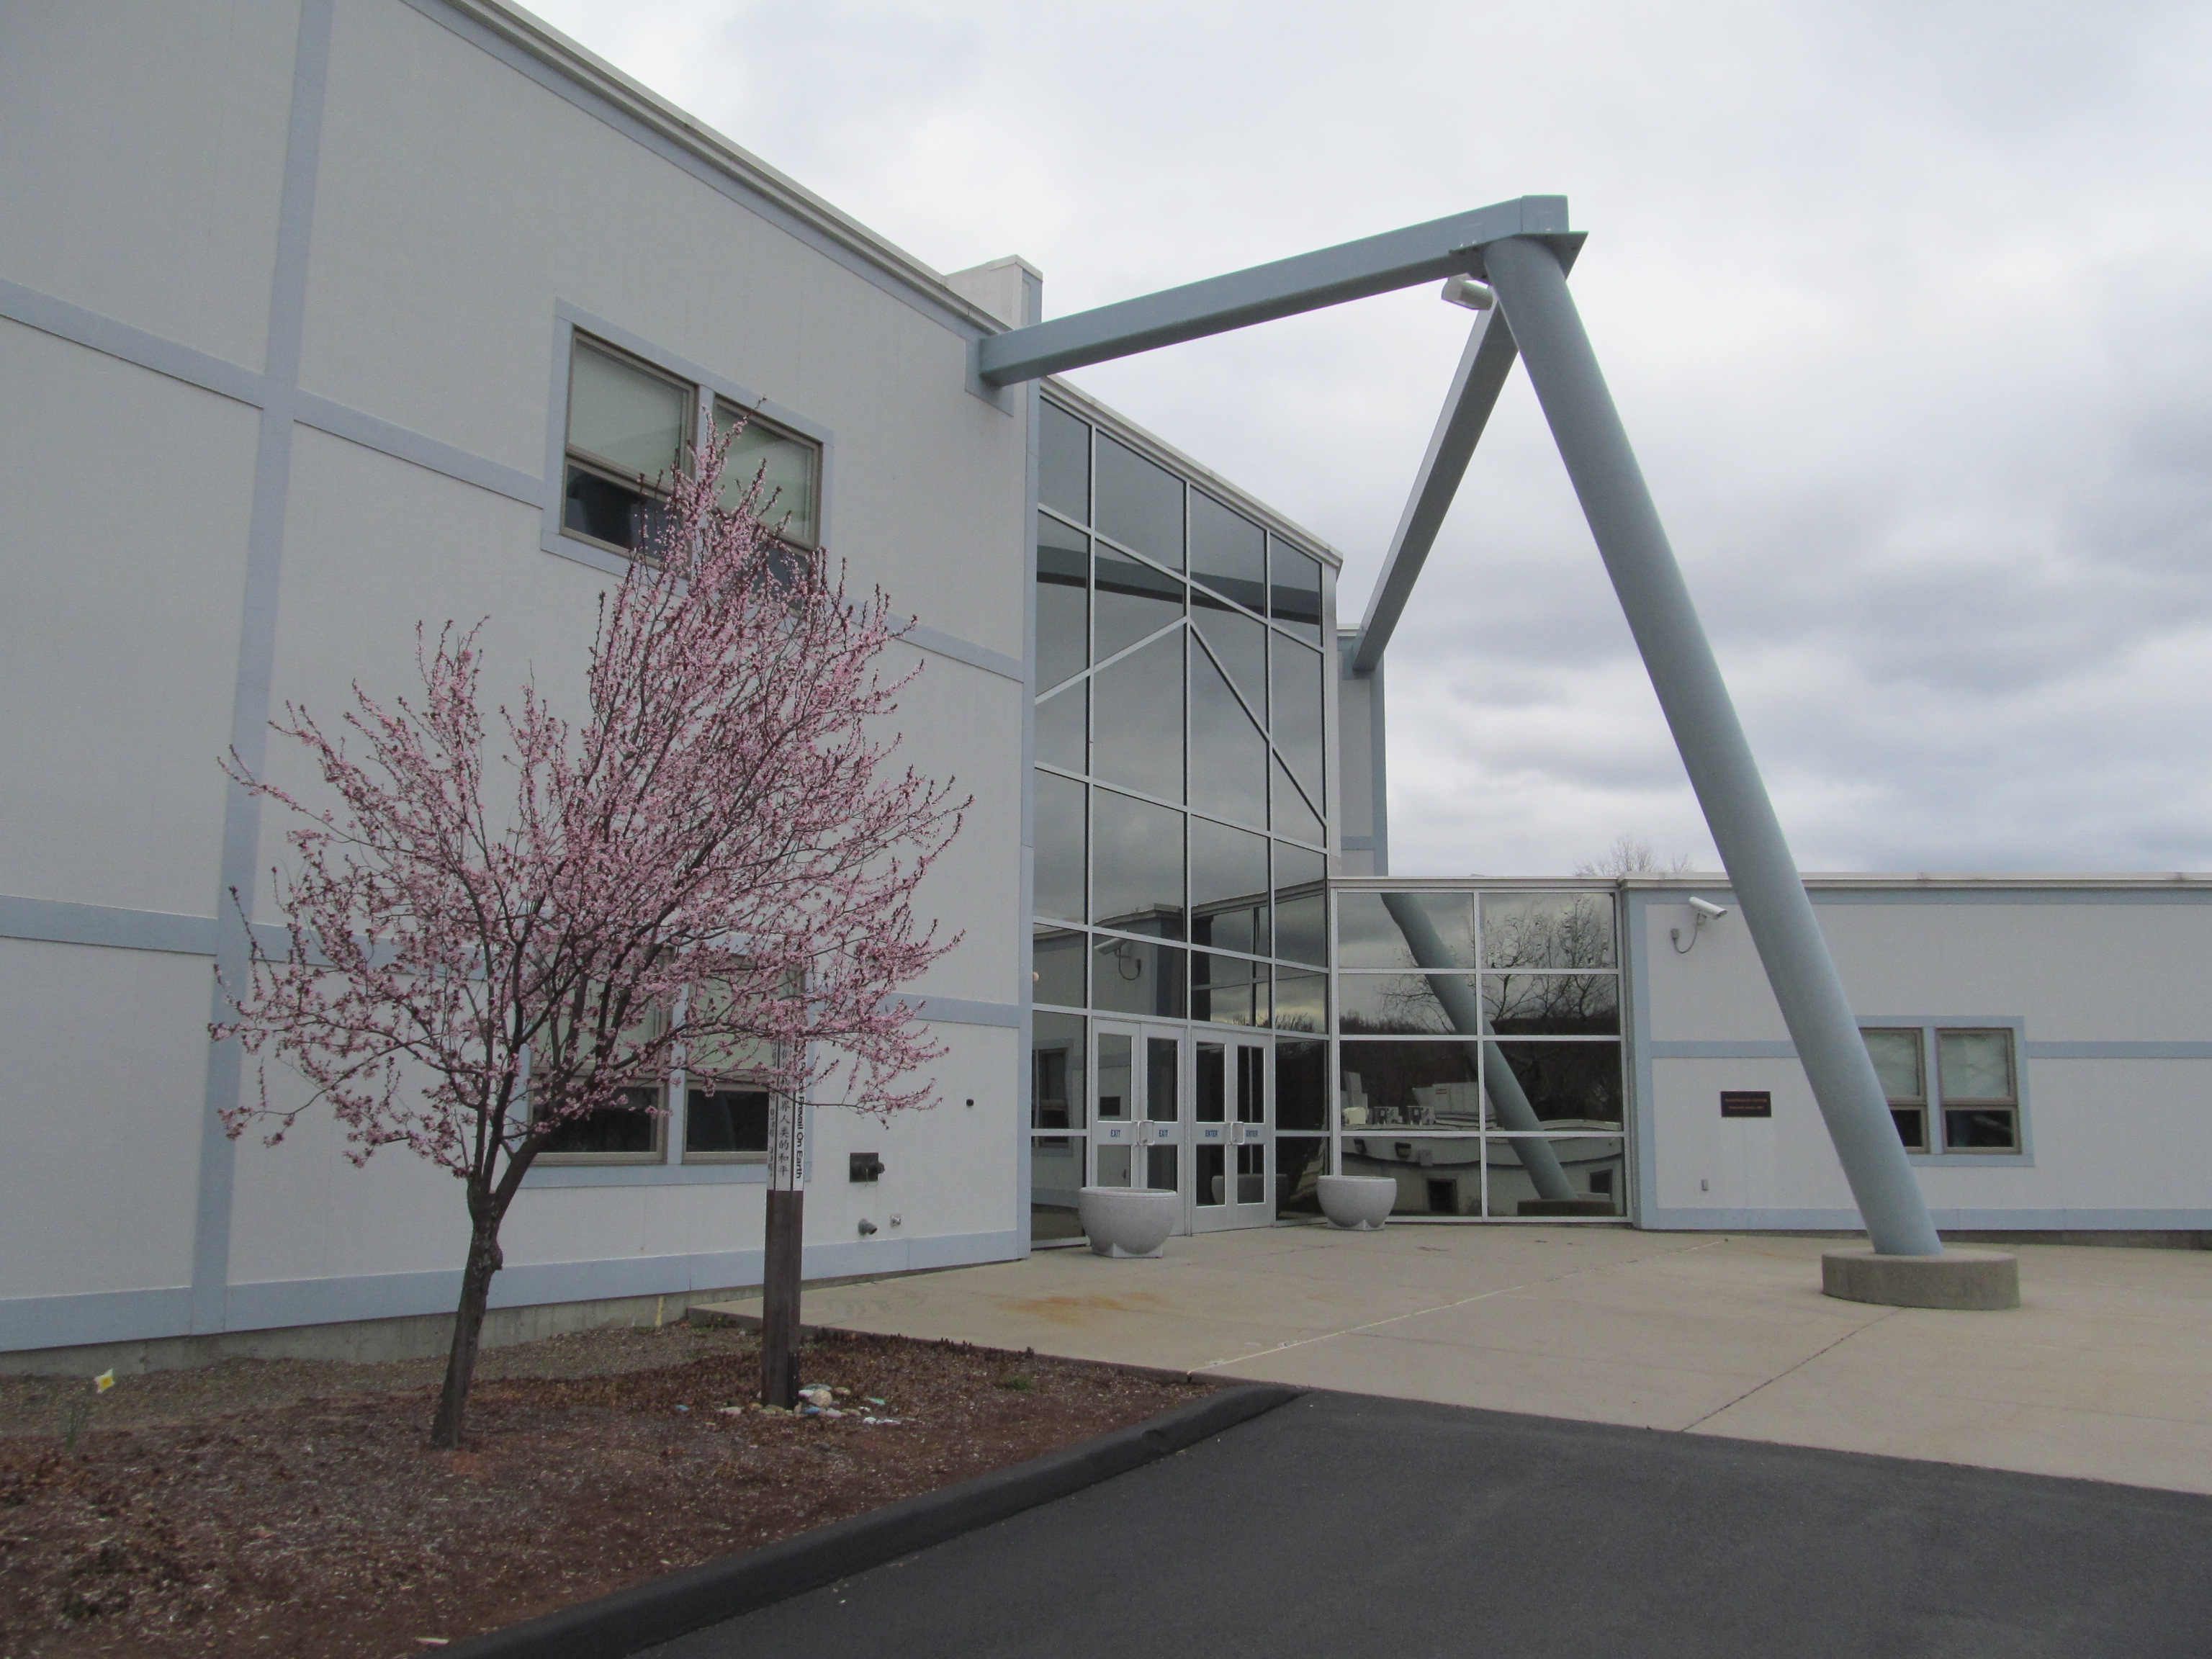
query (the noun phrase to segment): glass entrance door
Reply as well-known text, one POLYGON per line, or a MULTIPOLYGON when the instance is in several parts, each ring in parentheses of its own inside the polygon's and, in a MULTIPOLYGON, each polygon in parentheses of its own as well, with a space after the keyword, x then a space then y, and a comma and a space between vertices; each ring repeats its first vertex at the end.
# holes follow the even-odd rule
POLYGON ((1175 1028, 1099 1022, 1093 1114, 1093 1185, 1170 1190, 1182 1199, 1183 1216, 1177 1232, 1189 1232, 1192 1159, 1188 1036, 1175 1028))
POLYGON ((1188 1170, 1187 1038, 1174 1028, 1115 1024, 1099 1022, 1093 1108, 1093 1185, 1146 1188, 1185 1193, 1188 1170))
POLYGON ((1273 1220, 1273 1193, 1269 1183, 1273 1127, 1267 1045, 1263 1042, 1205 1033, 1194 1041, 1191 1133, 1193 1175, 1188 1207, 1193 1231, 1267 1224, 1273 1220))
POLYGON ((1274 1219, 1273 1081, 1269 1046, 1265 1037, 1103 1020, 1098 1022, 1091 1106, 1091 1184, 1172 1191, 1182 1200, 1181 1233, 1269 1224, 1274 1219))

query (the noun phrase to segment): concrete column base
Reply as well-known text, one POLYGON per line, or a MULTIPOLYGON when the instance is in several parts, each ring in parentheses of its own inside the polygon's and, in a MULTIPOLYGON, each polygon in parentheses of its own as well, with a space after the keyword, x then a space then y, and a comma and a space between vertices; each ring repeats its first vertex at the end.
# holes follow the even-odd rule
POLYGON ((1868 1248, 1826 1251, 1821 1257, 1824 1294, 1842 1299, 1890 1306, 1965 1310, 2007 1310, 2020 1306, 2017 1257, 1996 1250, 1960 1248, 1946 1249, 1941 1255, 1882 1255, 1868 1248))

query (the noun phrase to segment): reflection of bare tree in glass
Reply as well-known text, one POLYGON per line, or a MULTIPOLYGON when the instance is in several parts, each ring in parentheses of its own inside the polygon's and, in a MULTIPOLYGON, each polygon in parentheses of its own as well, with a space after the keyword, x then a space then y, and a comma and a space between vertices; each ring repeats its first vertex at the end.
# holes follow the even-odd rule
POLYGON ((1520 968, 1555 969, 1608 968, 1613 965, 1613 907, 1610 894, 1489 894, 1484 896, 1481 928, 1484 967, 1492 970, 1520 968))
POLYGON ((1614 975, 1549 972, 1486 976, 1483 985, 1484 1014, 1489 1030, 1504 1035, 1611 1035, 1619 1031, 1618 982, 1614 975))

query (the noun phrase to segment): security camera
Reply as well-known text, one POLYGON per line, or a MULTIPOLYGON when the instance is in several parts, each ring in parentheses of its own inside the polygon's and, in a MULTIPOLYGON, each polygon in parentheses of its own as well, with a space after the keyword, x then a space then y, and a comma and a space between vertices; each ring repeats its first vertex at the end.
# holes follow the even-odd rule
POLYGON ((1691 896, 1686 902, 1693 913, 1693 922, 1689 945, 1682 945, 1680 927, 1670 929, 1669 938, 1677 954, 1687 954, 1693 947, 1706 921, 1717 921, 1729 914, 1729 908, 1716 903, 1699 896, 1691 896))

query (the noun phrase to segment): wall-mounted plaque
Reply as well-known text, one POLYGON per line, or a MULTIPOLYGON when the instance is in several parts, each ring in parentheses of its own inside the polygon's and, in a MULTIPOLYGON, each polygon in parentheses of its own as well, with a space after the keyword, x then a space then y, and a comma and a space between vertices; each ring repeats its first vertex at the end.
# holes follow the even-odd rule
POLYGON ((1721 1115, 1725 1118, 1771 1118, 1772 1111, 1771 1091, 1723 1091, 1720 1096, 1721 1115))

